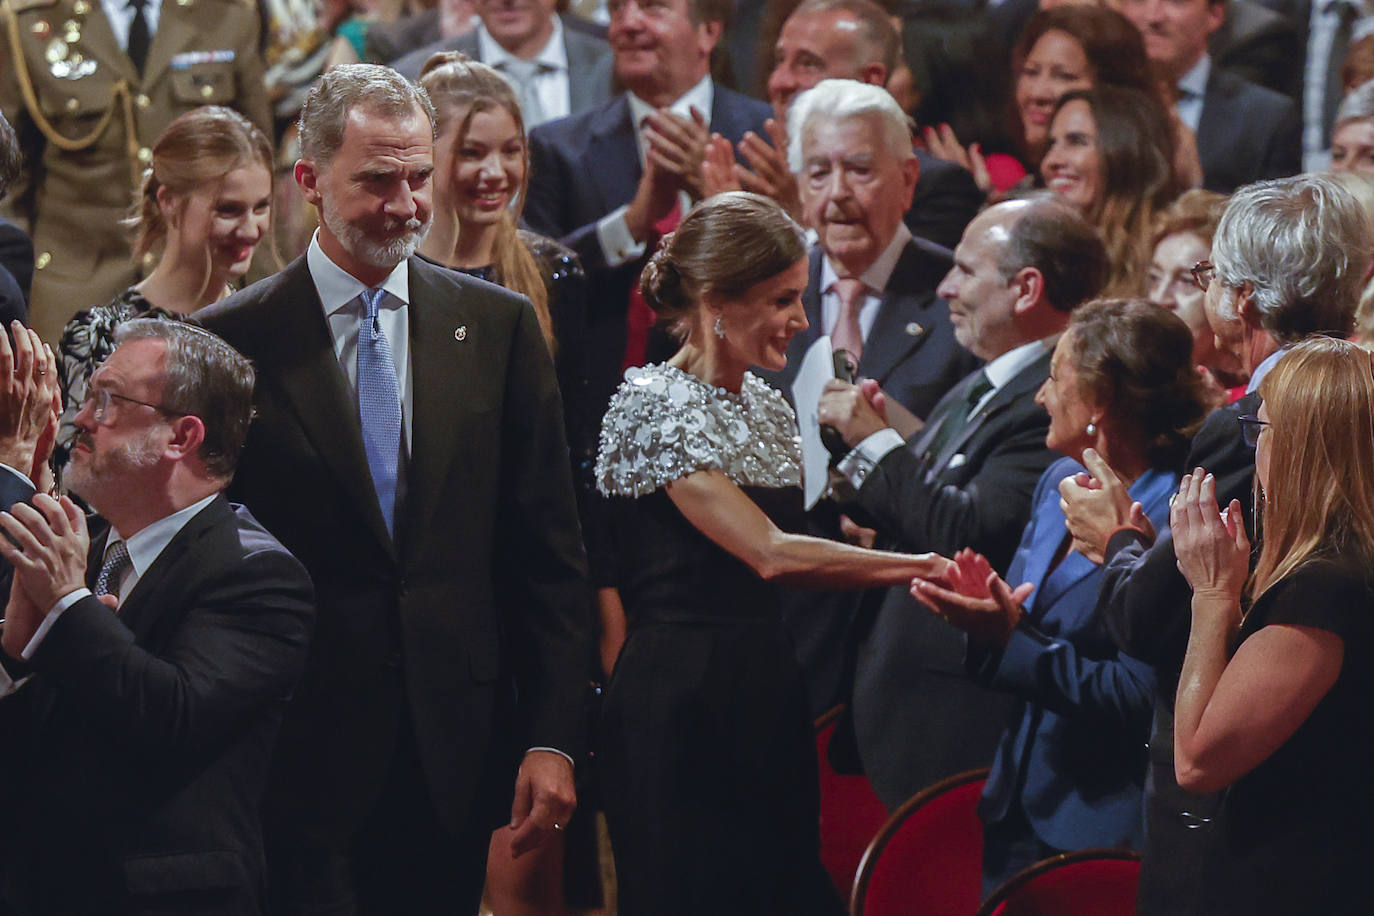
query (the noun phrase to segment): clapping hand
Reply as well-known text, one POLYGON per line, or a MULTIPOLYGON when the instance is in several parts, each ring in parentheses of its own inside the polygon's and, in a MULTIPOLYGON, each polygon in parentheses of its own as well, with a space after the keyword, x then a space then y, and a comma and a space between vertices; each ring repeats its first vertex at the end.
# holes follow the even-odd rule
POLYGON ((968 634, 971 642, 984 646, 1004 646, 1024 613, 1022 605, 1034 589, 1034 584, 1025 583, 1013 590, 992 569, 985 557, 969 548, 957 552, 943 579, 914 579, 910 594, 938 616, 968 634))
POLYGON ((1249 571, 1250 545, 1246 533, 1239 500, 1233 500, 1224 512, 1220 511, 1216 501, 1214 477, 1198 467, 1192 474, 1184 475, 1178 492, 1171 502, 1170 519, 1178 567, 1195 593, 1225 599, 1220 605, 1237 606, 1249 571))
POLYGON ((0 527, 6 536, 0 539, 0 555, 13 566, 14 576, 11 592, 22 589, 35 607, 46 613, 60 598, 84 586, 89 541, 84 514, 66 495, 57 500, 44 493, 38 493, 31 504, 17 502, 9 512, 0 513, 0 527))
MULTIPOLYGON (((46 461, 47 454, 41 454, 40 441, 50 429, 53 407, 58 397, 55 361, 51 349, 41 342, 37 333, 15 320, 11 325, 13 348, 9 336, 0 331, 0 462, 32 478, 36 460, 46 461)), ((52 451, 49 439, 46 452, 52 451)))
POLYGON ((797 181, 788 164, 788 138, 785 126, 774 118, 765 120, 764 127, 772 145, 752 130, 744 134, 738 147, 740 154, 749 165, 748 169, 737 165, 735 175, 743 189, 768 196, 773 199, 796 220, 802 221, 802 209, 797 181))
POLYGON ((1085 449, 1083 460, 1091 475, 1080 473, 1060 481, 1060 507, 1065 516, 1067 529, 1072 538, 1072 547, 1096 565, 1103 562, 1107 542, 1113 533, 1124 527, 1137 528, 1152 543, 1157 535, 1140 502, 1132 501, 1125 485, 1101 456, 1093 448, 1085 449))
POLYGON ((644 122, 643 134, 647 142, 646 158, 652 161, 663 171, 673 176, 680 190, 686 190, 695 201, 707 196, 703 176, 703 165, 710 139, 705 116, 693 106, 690 120, 666 110, 658 110, 648 115, 644 122))
POLYGON ((923 129, 923 136, 928 151, 937 158, 960 165, 971 173, 978 188, 986 194, 991 194, 995 189, 979 144, 975 142, 966 147, 961 144, 949 124, 941 124, 939 128, 927 127, 923 129))

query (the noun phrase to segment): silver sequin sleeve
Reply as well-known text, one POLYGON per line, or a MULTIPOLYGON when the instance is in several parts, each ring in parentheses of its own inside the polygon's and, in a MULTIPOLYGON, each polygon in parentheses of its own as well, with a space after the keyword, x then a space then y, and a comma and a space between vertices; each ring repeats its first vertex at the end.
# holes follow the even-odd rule
POLYGON ((603 419, 595 475, 598 490, 605 496, 640 497, 699 470, 719 469, 738 485, 777 487, 800 486, 800 443, 793 411, 782 395, 748 372, 738 395, 715 387, 665 364, 628 369, 603 419))

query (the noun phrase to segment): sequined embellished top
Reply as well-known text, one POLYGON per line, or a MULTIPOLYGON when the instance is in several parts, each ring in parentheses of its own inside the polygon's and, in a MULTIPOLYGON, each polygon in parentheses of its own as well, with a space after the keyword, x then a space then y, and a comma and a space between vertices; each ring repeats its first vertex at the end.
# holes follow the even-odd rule
POLYGON ((793 487, 800 486, 800 444, 795 415, 783 396, 751 373, 746 373, 739 394, 715 387, 667 363, 628 369, 603 419, 595 476, 598 489, 604 496, 642 496, 698 470, 719 469, 738 486, 793 487))
POLYGON ((594 479, 606 502, 614 578, 632 629, 650 623, 729 621, 732 627, 744 621, 778 621, 777 592, 745 563, 721 548, 684 517, 669 497, 665 485, 700 470, 720 469, 783 530, 799 530, 803 524, 799 440, 793 411, 780 394, 752 374, 746 374, 739 394, 730 393, 665 363, 628 370, 604 417, 594 479))

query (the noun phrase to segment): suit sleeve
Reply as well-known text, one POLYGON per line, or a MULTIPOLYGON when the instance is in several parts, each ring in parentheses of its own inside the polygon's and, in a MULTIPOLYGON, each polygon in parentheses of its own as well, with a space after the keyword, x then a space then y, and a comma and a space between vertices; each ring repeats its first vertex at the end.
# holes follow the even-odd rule
POLYGON ((1123 655, 1110 659, 1094 659, 1083 656, 1072 642, 1046 634, 1024 620, 1013 632, 1006 646, 999 652, 970 652, 968 663, 969 672, 988 686, 1011 693, 1063 715, 1088 716, 1114 722, 1137 722, 1143 730, 1148 724, 1153 704, 1155 681, 1153 669, 1145 662, 1123 655))
POLYGON ((996 570, 1005 571, 1027 522, 1034 488, 1053 456, 1044 447, 1045 425, 1042 418, 1028 417, 1026 422, 1006 431, 973 478, 962 485, 943 484, 908 447, 894 449, 873 469, 854 499, 870 524, 897 541, 899 549, 915 552, 935 551, 947 557, 967 546, 985 555, 996 570))
POLYGON ((285 702, 302 675, 313 614, 313 593, 307 573, 290 554, 276 544, 249 555, 197 589, 197 604, 186 611, 174 635, 158 654, 136 643, 134 634, 118 616, 92 596, 81 599, 60 616, 32 660, 33 668, 61 685, 65 697, 87 710, 88 721, 101 723, 115 739, 132 751, 184 763, 195 762, 270 704, 285 702))
POLYGON ((545 130, 537 127, 530 135, 531 155, 531 178, 526 206, 523 215, 528 226, 534 231, 554 239, 577 253, 586 271, 609 269, 597 232, 597 221, 581 225, 570 225, 571 220, 562 212, 562 189, 567 183, 583 180, 568 173, 562 157, 558 155, 557 141, 545 130))
POLYGON ((496 551, 500 591, 508 605, 506 619, 514 622, 512 658, 518 682, 522 719, 518 726, 525 747, 554 747, 578 758, 585 748, 584 698, 593 650, 591 635, 591 603, 559 393, 547 348, 539 331, 532 307, 521 311, 508 363, 501 449, 503 471, 496 551))
MULTIPOLYGON (((1165 532, 1149 547, 1128 532, 1117 532, 1107 546, 1098 606, 1110 636, 1122 651, 1162 670, 1180 671, 1191 625, 1191 589, 1178 568, 1171 533, 1165 532)), ((1196 436, 1185 468, 1203 467, 1215 475, 1219 502, 1225 506, 1233 498, 1240 499, 1249 532, 1253 530, 1251 490, 1254 466, 1254 451, 1245 446, 1234 418, 1244 410, 1233 405, 1213 411, 1196 436)))

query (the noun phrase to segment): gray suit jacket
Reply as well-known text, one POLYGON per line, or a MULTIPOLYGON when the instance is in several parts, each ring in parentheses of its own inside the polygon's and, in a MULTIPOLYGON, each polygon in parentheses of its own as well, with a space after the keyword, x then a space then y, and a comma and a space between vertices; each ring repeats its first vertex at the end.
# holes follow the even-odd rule
MULTIPOLYGON (((564 23, 563 37, 569 66, 570 113, 577 113, 601 104, 611 98, 612 80, 612 53, 606 42, 582 31, 569 27, 566 17, 561 17, 564 23)), ((412 81, 416 81, 424 64, 432 54, 447 51, 459 51, 474 59, 480 60, 477 36, 475 31, 447 40, 443 40, 423 46, 393 61, 391 66, 412 81)), ((535 126, 526 124, 527 129, 535 126)))

